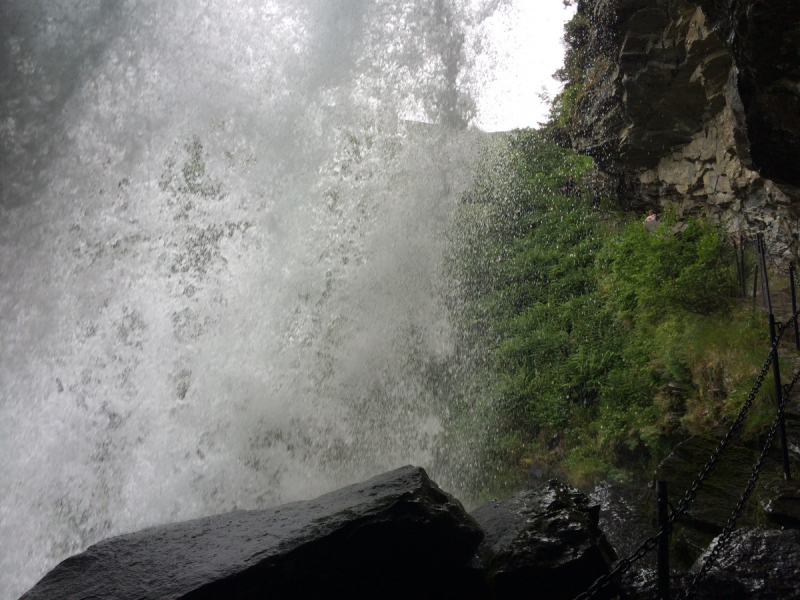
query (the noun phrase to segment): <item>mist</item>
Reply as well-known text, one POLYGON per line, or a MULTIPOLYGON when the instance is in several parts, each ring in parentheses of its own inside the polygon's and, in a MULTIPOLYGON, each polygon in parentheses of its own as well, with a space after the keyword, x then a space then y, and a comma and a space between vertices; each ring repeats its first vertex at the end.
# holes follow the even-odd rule
POLYGON ((442 252, 451 209, 470 182, 470 169, 485 136, 474 128, 476 29, 502 2, 340 0, 113 2, 20 0, 3 3, 0 162, 0 527, 0 598, 16 598, 59 561, 103 538, 159 523, 304 499, 407 463, 424 466, 448 491, 468 495, 474 456, 446 444, 447 385, 461 368, 443 296, 442 252))

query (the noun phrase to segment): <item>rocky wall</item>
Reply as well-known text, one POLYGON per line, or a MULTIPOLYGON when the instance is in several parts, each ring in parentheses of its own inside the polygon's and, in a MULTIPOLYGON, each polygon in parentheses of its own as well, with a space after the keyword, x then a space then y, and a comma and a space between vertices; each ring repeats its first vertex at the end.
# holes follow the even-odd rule
POLYGON ((783 262, 798 256, 800 200, 800 2, 788 0, 581 0, 578 10, 588 23, 588 35, 578 38, 571 51, 582 62, 580 80, 568 83, 581 86, 568 134, 575 150, 594 156, 599 169, 616 181, 619 195, 632 208, 675 206, 681 215, 702 213, 721 221, 730 233, 751 237, 754 232, 764 232, 771 255, 783 262))

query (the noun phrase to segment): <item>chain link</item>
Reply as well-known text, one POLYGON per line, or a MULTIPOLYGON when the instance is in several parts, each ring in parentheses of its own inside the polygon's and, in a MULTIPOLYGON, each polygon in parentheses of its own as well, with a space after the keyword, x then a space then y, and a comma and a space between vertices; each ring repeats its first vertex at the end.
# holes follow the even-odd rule
POLYGON ((772 264, 776 271, 788 277, 790 274, 790 272, 781 268, 771 257, 767 257, 770 263, 772 264))
MULTIPOLYGON (((632 554, 621 560, 611 572, 599 578, 584 592, 573 600, 589 600, 612 583, 614 578, 626 572, 630 567, 658 545, 658 540, 662 535, 666 535, 674 522, 688 510, 703 482, 710 474, 746 416, 755 399, 770 366, 776 355, 778 346, 786 329, 792 324, 794 318, 800 315, 800 308, 784 323, 780 324, 768 356, 757 377, 755 383, 734 422, 680 502, 670 515, 666 523, 655 536, 648 538, 632 554)), ((764 449, 758 472, 754 474, 755 480, 751 476, 751 483, 739 503, 731 518, 734 526, 757 480, 772 441, 778 420, 777 418, 764 449)), ((800 369, 790 384, 783 387, 786 392, 779 413, 779 419, 782 414, 790 391, 800 377, 800 369)), ((700 579, 696 578, 690 587, 691 590, 700 579)))
POLYGON ((661 535, 666 533, 667 528, 663 527, 656 536, 649 538, 639 546, 639 548, 627 557, 621 560, 613 570, 607 574, 597 579, 587 591, 578 596, 573 600, 588 600, 595 597, 598 593, 610 585, 615 577, 624 573, 635 563, 637 562, 658 545, 658 540, 661 535))
POLYGON ((575 598, 575 600, 589 600, 609 585, 616 576, 625 573, 632 565, 657 546, 659 537, 670 527, 679 516, 685 513, 691 503, 694 499, 703 481, 708 477, 746 415, 765 377, 771 363, 780 338, 776 336, 776 340, 770 353, 757 378, 755 384, 750 393, 739 414, 726 435, 675 510, 671 513, 666 526, 655 536, 649 538, 642 543, 636 551, 620 561, 612 571, 598 579, 588 590, 575 598))
MULTIPOLYGON (((788 398, 794 386, 800 379, 800 369, 797 370, 789 384, 782 385, 783 396, 776 417, 768 434, 764 447, 758 460, 751 473, 750 479, 734 510, 717 542, 705 560, 701 570, 695 577, 687 589, 684 596, 685 600, 689 600, 700 582, 705 578, 717 557, 727 543, 744 508, 759 478, 767 457, 771 449, 775 434, 783 417, 788 398)), ((773 359, 783 334, 800 312, 800 308, 786 322, 780 325, 779 330, 772 345, 772 349, 765 365, 767 368, 773 359)), ((763 381, 765 373, 763 368, 759 378, 763 381)), ((760 385, 759 380, 754 388, 760 385)))
POLYGON ((695 498, 700 487, 705 479, 710 475, 719 459, 738 430, 752 405, 765 378, 768 370, 776 354, 777 347, 785 330, 785 325, 781 325, 780 329, 774 340, 769 354, 756 379, 755 383, 735 420, 697 477, 676 508, 669 516, 668 523, 670 525, 687 511, 690 504, 695 498))
POLYGON ((723 531, 717 539, 716 543, 706 558, 701 569, 692 581, 685 593, 684 600, 690 600, 700 582, 706 577, 716 559, 729 540, 740 516, 755 487, 772 446, 774 438, 784 414, 789 394, 800 377, 800 370, 798 370, 790 384, 783 386, 784 395, 778 410, 778 414, 770 429, 762 452, 756 464, 753 468, 749 482, 726 525, 723 531))

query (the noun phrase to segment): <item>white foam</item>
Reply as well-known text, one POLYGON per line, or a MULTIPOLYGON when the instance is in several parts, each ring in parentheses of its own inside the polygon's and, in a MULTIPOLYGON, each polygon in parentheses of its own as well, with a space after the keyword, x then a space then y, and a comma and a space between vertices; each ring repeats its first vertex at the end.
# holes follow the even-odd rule
MULTIPOLYGON (((436 470, 437 443, 442 432, 440 394, 425 367, 454 360, 450 326, 440 298, 442 231, 467 176, 479 134, 404 123, 396 116, 412 105, 429 117, 452 121, 469 102, 465 80, 443 77, 467 14, 455 4, 448 24, 425 2, 409 3, 350 1, 174 0, 158 4, 121 3, 109 13, 76 0, 40 7, 53 30, 37 30, 18 43, 19 67, 57 52, 47 43, 63 41, 64 76, 51 72, 21 85, 48 107, 13 110, 22 124, 3 129, 12 167, 0 218, 0 570, 0 598, 16 598, 60 560, 103 538, 153 524, 310 497, 408 462, 436 470)), ((442 474, 441 484, 458 487, 455 476, 442 474)))

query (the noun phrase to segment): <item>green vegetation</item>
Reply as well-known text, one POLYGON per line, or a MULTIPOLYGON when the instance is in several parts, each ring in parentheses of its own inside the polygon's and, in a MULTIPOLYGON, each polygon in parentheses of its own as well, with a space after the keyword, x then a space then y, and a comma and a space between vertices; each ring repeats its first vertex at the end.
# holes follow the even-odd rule
MULTIPOLYGON (((604 198, 602 210, 590 209, 588 199, 562 196, 559 191, 570 172, 579 177, 592 163, 552 144, 540 133, 526 129, 496 139, 477 172, 474 188, 463 197, 452 232, 449 273, 459 289, 462 345, 486 360, 476 360, 475 376, 495 416, 487 460, 506 474, 521 475, 536 462, 581 485, 602 477, 625 478, 652 465, 688 434, 715 425, 736 413, 767 353, 765 316, 738 297, 733 254, 720 229, 698 217, 683 221, 667 213, 662 226, 650 234, 639 217, 612 210, 604 198)), ((769 398, 765 398, 763 411, 757 407, 750 434, 757 434, 770 419, 769 398)))
POLYGON ((590 38, 590 21, 586 14, 578 12, 564 25, 564 41, 566 49, 564 61, 564 66, 556 71, 554 78, 564 84, 564 90, 552 99, 548 124, 549 128, 569 128, 573 121, 577 104, 586 91, 587 73, 594 61, 588 49, 590 38))

